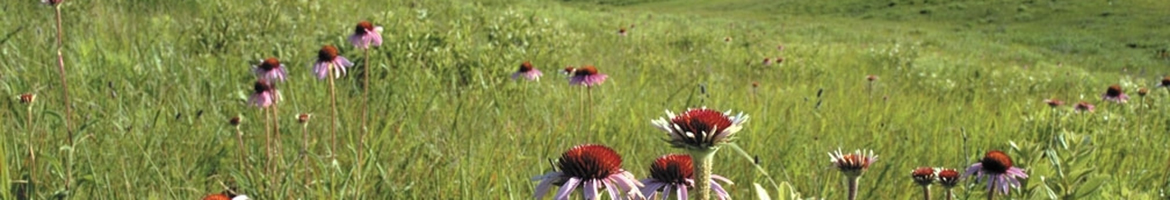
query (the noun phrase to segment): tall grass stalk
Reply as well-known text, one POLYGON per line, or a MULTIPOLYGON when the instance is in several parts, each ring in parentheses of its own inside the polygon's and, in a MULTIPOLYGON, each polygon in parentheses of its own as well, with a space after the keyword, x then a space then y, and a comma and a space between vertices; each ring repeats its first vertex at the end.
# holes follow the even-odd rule
MULTIPOLYGON (((63 38, 61 4, 57 2, 54 6, 57 31, 56 49, 59 73, 62 85, 62 96, 65 112, 65 116, 61 117, 64 118, 67 135, 67 143, 69 147, 70 154, 72 154, 74 143, 74 138, 71 123, 72 125, 71 119, 72 113, 68 93, 68 85, 62 50, 63 48, 63 38)), ((71 158, 66 162, 65 183, 65 190, 68 191, 70 189, 72 181, 72 170, 73 168, 71 156, 68 156, 71 158)))

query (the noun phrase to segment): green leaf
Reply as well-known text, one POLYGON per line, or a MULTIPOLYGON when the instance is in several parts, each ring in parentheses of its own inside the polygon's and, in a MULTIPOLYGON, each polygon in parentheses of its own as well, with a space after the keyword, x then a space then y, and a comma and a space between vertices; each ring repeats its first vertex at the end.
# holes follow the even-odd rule
MULTIPOLYGON (((771 199, 768 193, 761 185, 757 183, 753 183, 753 189, 758 197, 755 199, 764 200, 771 200, 771 199)), ((780 196, 783 197, 783 195, 780 196)))

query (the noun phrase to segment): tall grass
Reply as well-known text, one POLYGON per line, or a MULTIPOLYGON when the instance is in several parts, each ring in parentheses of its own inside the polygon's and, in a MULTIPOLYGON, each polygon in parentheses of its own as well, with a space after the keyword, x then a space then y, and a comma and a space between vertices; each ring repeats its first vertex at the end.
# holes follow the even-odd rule
MULTIPOLYGON (((752 115, 736 142, 772 177, 804 197, 843 199, 845 181, 832 167, 825 153, 835 149, 869 148, 882 157, 861 180, 860 199, 899 199, 919 197, 908 172, 921 165, 964 169, 988 150, 1005 149, 1031 176, 1012 198, 1082 197, 1087 198, 1157 198, 1166 186, 1170 93, 1156 89, 1140 103, 1114 104, 1098 100, 1108 85, 1117 83, 1131 93, 1139 87, 1152 87, 1170 62, 1121 45, 1075 45, 1094 40, 1092 34, 1049 35, 1023 25, 1002 33, 983 33, 996 25, 972 24, 969 29, 926 20, 857 19, 852 16, 804 14, 736 14, 710 7, 615 7, 551 1, 296 1, 222 2, 105 0, 68 2, 62 8, 65 30, 78 36, 64 37, 77 137, 73 174, 75 187, 65 190, 64 116, 61 105, 46 103, 33 108, 35 130, 45 144, 38 146, 37 200, 61 195, 77 199, 193 199, 231 187, 256 199, 449 199, 454 198, 529 199, 536 184, 528 179, 551 170, 546 162, 578 143, 599 143, 612 147, 626 159, 624 168, 643 178, 653 158, 676 151, 661 140, 666 136, 649 124, 664 111, 703 106, 720 110, 734 109, 752 115), (335 160, 327 158, 329 93, 308 71, 320 44, 343 44, 355 21, 368 19, 384 25, 385 44, 369 56, 369 132, 364 163, 356 163, 359 126, 362 80, 352 75, 336 80, 340 144, 335 160), (304 126, 309 133, 308 168, 288 167, 305 163, 295 154, 303 142, 295 137, 279 137, 281 175, 267 173, 255 166, 263 161, 262 115, 245 104, 253 78, 249 71, 251 61, 268 56, 285 59, 291 75, 282 86, 281 113, 314 113, 322 119, 304 126), (590 90, 589 104, 582 104, 585 92, 552 73, 566 66, 594 65, 611 77, 606 83, 590 90), (514 66, 526 60, 548 73, 540 82, 510 81, 514 66), (1041 101, 1047 97, 1099 105, 1095 113, 1075 113, 1069 108, 1050 109, 1041 101), (239 166, 236 130, 225 121, 239 115, 249 168, 239 166), (783 63, 762 66, 760 59, 783 56, 783 63), (1051 48, 1072 43, 1076 53, 1051 48), (625 38, 617 30, 636 23, 625 38), (356 164, 363 164, 362 177, 355 177, 356 164), (870 74, 882 77, 871 84, 864 78, 870 74)), ((0 20, 0 33, 13 33, 0 41, 0 91, 10 96, 32 91, 52 91, 56 77, 51 18, 34 1, 0 5, 10 20, 0 20)), ((741 184, 726 186, 734 198, 753 198, 750 182, 762 183, 750 161, 729 153, 714 157, 714 172, 741 184)), ((21 139, 3 139, 4 187, 25 172, 21 139)), ((24 133, 26 108, 12 100, 2 102, 0 131, 24 133)), ((984 197, 983 183, 966 180, 954 190, 959 199, 984 197)), ((280 133, 298 133, 301 127, 288 116, 277 116, 280 133)), ((1113 24, 1153 36, 1165 36, 1138 25, 1113 24)), ((54 102, 63 98, 59 93, 40 92, 38 99, 54 102)), ((353 58, 362 52, 340 45, 343 56, 353 58)), ((1150 39, 1143 44, 1168 46, 1165 39, 1150 39)), ((1093 13, 1075 6, 1066 12, 1093 13)), ((646 5, 686 4, 679 0, 646 5)), ((1155 7, 1123 4, 1126 8, 1155 7)))

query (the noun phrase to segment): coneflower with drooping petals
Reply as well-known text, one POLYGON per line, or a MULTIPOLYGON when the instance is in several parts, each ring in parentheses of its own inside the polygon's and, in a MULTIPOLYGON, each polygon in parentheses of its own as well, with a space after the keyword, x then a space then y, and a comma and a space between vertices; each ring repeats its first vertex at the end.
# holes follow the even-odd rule
POLYGON ((373 46, 380 46, 382 43, 382 37, 379 35, 383 28, 380 26, 374 26, 371 22, 367 21, 360 21, 355 27, 354 34, 348 37, 349 42, 359 49, 367 49, 373 46))
POLYGON ((572 76, 569 81, 570 85, 580 85, 588 87, 599 85, 605 81, 608 76, 599 72, 596 67, 589 65, 573 69, 572 76))
POLYGON ((1060 100, 1053 98, 1051 99, 1045 99, 1044 102, 1049 106, 1053 108, 1055 108, 1064 105, 1064 102, 1060 100))
POLYGON ((1107 92, 1102 95, 1103 100, 1118 103, 1126 103, 1129 97, 1125 94, 1120 86, 1120 85, 1115 84, 1110 86, 1107 90, 1107 92))
POLYGON ((512 79, 517 79, 522 77, 529 80, 538 81, 541 76, 542 76, 542 72, 534 67, 529 61, 526 61, 521 64, 519 68, 516 72, 512 74, 512 79))
POLYGON ((287 76, 287 71, 283 64, 282 65, 277 58, 271 57, 260 61, 260 64, 253 66, 253 72, 260 80, 264 80, 270 82, 280 81, 284 82, 287 76))
POLYGON ((266 108, 277 102, 279 99, 279 94, 275 87, 263 80, 255 82, 254 86, 254 90, 252 94, 248 99, 248 103, 257 107, 266 108))
POLYGON ((987 186, 989 198, 994 194, 990 191, 998 192, 1004 194, 1009 194, 1009 189, 1013 187, 1020 187, 1021 185, 1018 179, 1028 177, 1024 170, 1014 166, 1011 158, 1004 152, 997 150, 993 150, 985 154, 981 161, 970 166, 964 174, 965 178, 974 175, 977 180, 980 179, 987 182, 987 186))
POLYGON ((1079 103, 1075 105, 1074 110, 1079 113, 1090 112, 1088 113, 1094 112, 1095 106, 1087 102, 1082 101, 1082 102, 1079 103))
POLYGON ((620 28, 618 32, 620 36, 627 36, 627 32, 626 28, 620 28))
MULTIPOLYGON (((661 199, 668 199, 672 192, 676 193, 679 199, 688 199, 688 190, 692 188, 694 184, 693 175, 693 168, 691 156, 682 154, 669 154, 657 158, 652 164, 650 170, 650 178, 640 180, 644 186, 641 191, 642 195, 646 195, 646 199, 655 199, 657 192, 661 192, 661 199)), ((730 195, 726 191, 718 182, 713 181, 709 183, 713 191, 715 191, 716 197, 722 200, 730 199, 730 195)), ((721 181, 728 184, 735 184, 726 178, 718 175, 711 175, 712 179, 721 181)))
POLYGON ((703 107, 703 108, 692 108, 678 115, 666 110, 667 116, 656 120, 652 120, 652 124, 661 130, 666 131, 669 137, 668 141, 673 147, 687 149, 708 149, 731 141, 735 133, 742 129, 742 124, 747 121, 748 116, 741 113, 735 115, 731 115, 731 111, 721 112, 703 107))
POLYGON ((553 185, 561 186, 553 198, 559 200, 567 200, 572 192, 579 187, 583 189, 584 199, 598 199, 598 189, 606 189, 612 199, 627 199, 642 198, 642 195, 638 189, 641 185, 631 173, 621 168, 622 159, 615 151, 606 146, 594 144, 586 144, 576 146, 563 153, 555 165, 561 171, 556 171, 532 178, 533 181, 541 181, 537 187, 534 198, 539 199, 545 196, 553 185))
POLYGON ((318 51, 318 58, 314 65, 313 71, 319 79, 324 79, 329 76, 329 74, 333 74, 336 79, 346 74, 346 68, 354 65, 349 60, 339 55, 338 49, 331 45, 325 45, 318 51))
POLYGON ((848 199, 852 200, 856 199, 858 188, 858 182, 860 178, 872 163, 876 161, 877 156, 873 154, 872 150, 867 151, 857 150, 853 153, 849 154, 843 154, 839 148, 837 151, 829 153, 832 162, 836 168, 846 176, 848 185, 848 199))
POLYGON ((1165 76, 1156 87, 1165 87, 1170 88, 1170 76, 1165 76))
POLYGON ((772 58, 764 58, 763 63, 761 63, 765 66, 769 66, 773 63, 771 59, 772 58))

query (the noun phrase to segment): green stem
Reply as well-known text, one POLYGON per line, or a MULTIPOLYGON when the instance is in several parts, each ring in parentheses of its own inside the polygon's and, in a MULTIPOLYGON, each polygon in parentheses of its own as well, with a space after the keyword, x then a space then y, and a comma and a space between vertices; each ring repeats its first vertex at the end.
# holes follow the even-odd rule
POLYGON ((924 197, 925 200, 930 200, 931 198, 931 194, 930 187, 929 185, 925 185, 921 187, 923 187, 924 197))
POLYGON ((945 200, 953 200, 953 191, 949 188, 947 188, 945 192, 945 200))
POLYGON ((852 177, 848 177, 848 200, 856 200, 857 193, 858 189, 858 184, 860 177, 861 176, 856 176, 852 177))
MULTIPOLYGON (((59 74, 62 82, 62 86, 63 100, 65 112, 64 118, 67 135, 67 140, 71 153, 75 147, 71 125, 71 109, 69 101, 68 90, 65 67, 62 50, 63 46, 62 19, 60 4, 54 6, 56 15, 57 35, 57 49, 59 74)), ((71 188, 72 178, 72 156, 70 156, 70 160, 66 163, 66 181, 64 186, 67 191, 71 188)))
POLYGON ((709 200, 711 196, 711 188, 710 186, 711 180, 713 159, 716 152, 717 152, 718 148, 711 148, 703 150, 690 150, 690 154, 693 162, 694 182, 694 187, 698 193, 698 199, 703 200, 709 200))
POLYGON ((329 89, 331 104, 331 115, 330 122, 331 126, 330 130, 331 136, 331 143, 329 155, 336 156, 336 150, 337 142, 336 135, 337 113, 336 100, 334 79, 333 70, 334 65, 331 62, 327 68, 327 77, 329 84, 329 89))

